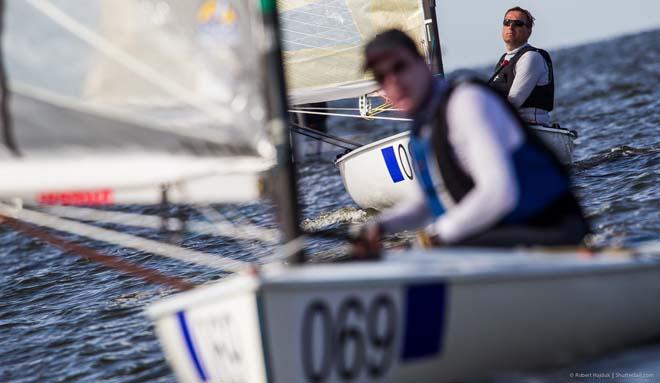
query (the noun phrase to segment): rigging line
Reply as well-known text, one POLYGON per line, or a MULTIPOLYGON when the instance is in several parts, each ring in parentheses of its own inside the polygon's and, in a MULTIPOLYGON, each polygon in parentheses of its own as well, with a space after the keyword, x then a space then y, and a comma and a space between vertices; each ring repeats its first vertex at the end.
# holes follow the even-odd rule
POLYGON ((353 150, 361 146, 357 144, 338 139, 333 136, 328 135, 300 125, 292 124, 294 132, 311 138, 332 145, 345 149, 353 150))
POLYGON ((377 115, 382 113, 386 113, 392 110, 391 108, 392 104, 390 102, 386 102, 386 103, 374 107, 367 111, 366 116, 369 117, 373 117, 377 115))
MULTIPOLYGON (((289 110, 289 112, 294 113, 309 114, 322 115, 342 117, 356 118, 365 119, 363 116, 350 114, 328 113, 320 112, 289 110)), ((405 118, 389 117, 385 117, 373 116, 368 119, 399 121, 404 121, 409 122, 413 119, 405 118)))
MULTIPOLYGON (((138 214, 112 211, 107 211, 88 208, 69 206, 55 206, 45 209, 51 214, 66 218, 82 220, 90 220, 107 223, 147 228, 157 230, 162 229, 162 217, 153 215, 138 214)), ((185 222, 185 229, 198 234, 229 237, 233 239, 265 242, 273 244, 279 243, 276 230, 259 227, 255 225, 244 224, 236 225, 225 219, 213 223, 197 221, 189 221, 185 222)))
POLYGON ((198 95, 180 86, 159 73, 141 61, 92 31, 82 24, 68 15, 48 0, 26 0, 32 7, 45 15, 69 32, 76 36, 107 56, 170 95, 174 98, 199 110, 214 118, 221 123, 226 124, 231 122, 229 117, 230 113, 224 113, 226 108, 219 108, 220 105, 210 103, 198 95))
POLYGON ((250 263, 228 258, 218 255, 214 255, 165 243, 95 226, 74 221, 27 209, 18 210, 0 202, 0 215, 11 217, 36 225, 77 235, 104 242, 138 250, 173 259, 204 266, 219 270, 234 272, 240 270, 250 263))
POLYGON ((323 231, 311 232, 306 232, 302 235, 281 245, 276 252, 271 255, 264 258, 267 263, 282 261, 287 259, 292 255, 297 253, 305 249, 307 241, 314 237, 316 238, 332 240, 351 241, 355 239, 352 236, 346 232, 335 230, 321 230, 323 231))
POLYGON ((322 107, 296 107, 296 110, 302 110, 300 111, 311 110, 326 110, 330 111, 334 110, 341 111, 339 110, 350 111, 357 111, 360 109, 358 108, 342 108, 322 107))
POLYGON ((57 236, 31 226, 11 217, 4 216, 0 218, 1 222, 14 230, 40 240, 88 260, 105 265, 105 266, 145 280, 149 282, 165 285, 183 291, 193 289, 195 285, 181 278, 170 276, 125 260, 118 257, 105 254, 91 248, 68 241, 57 236))
MULTIPOLYGON (((21 155, 16 142, 13 131, 13 126, 9 110, 9 99, 10 95, 5 67, 5 51, 2 42, 3 39, 0 39, 0 118, 2 127, 1 127, 5 145, 15 157, 20 157, 21 155)), ((0 38, 4 36, 5 22, 5 0, 0 0, 0 38)))
POLYGON ((342 149, 348 150, 350 151, 355 149, 356 148, 349 147, 338 143, 332 142, 322 137, 313 135, 312 133, 301 130, 297 128, 293 128, 292 131, 303 136, 305 136, 315 140, 335 146, 342 149))
MULTIPOLYGON (((326 108, 320 107, 296 107, 295 111, 296 110, 304 111, 311 110, 316 110, 337 111, 358 111, 361 109, 359 108, 342 108, 324 107, 326 108)), ((400 112, 401 110, 402 109, 393 108, 389 107, 383 112, 400 112)), ((374 107, 375 108, 379 108, 380 106, 381 105, 374 107)))
POLYGON ((240 224, 233 224, 222 214, 218 211, 207 206, 203 206, 195 205, 194 208, 202 214, 207 219, 212 223, 208 224, 203 222, 198 222, 186 223, 192 228, 196 230, 206 227, 218 233, 232 238, 248 240, 255 240, 268 243, 274 245, 279 244, 279 232, 273 229, 263 228, 250 223, 241 222, 240 224))
POLYGON ((327 139, 333 140, 349 145, 353 146, 356 148, 362 146, 362 144, 355 142, 349 140, 344 138, 328 134, 324 132, 318 131, 308 127, 292 122, 291 125, 308 133, 312 133, 327 139))

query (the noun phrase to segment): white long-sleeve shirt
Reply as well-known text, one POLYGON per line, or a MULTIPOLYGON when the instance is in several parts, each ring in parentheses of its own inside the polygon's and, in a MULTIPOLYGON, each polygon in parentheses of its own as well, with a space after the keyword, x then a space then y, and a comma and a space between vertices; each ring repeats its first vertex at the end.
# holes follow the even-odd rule
MULTIPOLYGON (((515 75, 513 83, 508 96, 509 101, 516 107, 519 108, 529 96, 535 87, 549 84, 550 80, 550 75, 548 66, 545 60, 541 54, 535 51, 528 51, 521 56, 514 69, 515 75)), ((549 125, 550 121, 549 112, 545 110, 536 108, 521 108, 520 113, 521 117, 527 122, 549 125)), ((505 54, 505 60, 511 60, 518 52, 518 51, 529 45, 528 43, 505 54)))
MULTIPOLYGON (((424 227, 433 234, 437 234, 443 242, 450 243, 462 240, 496 223, 517 206, 519 193, 511 154, 523 144, 523 136, 515 120, 501 103, 497 97, 472 84, 463 84, 454 90, 448 102, 447 108, 448 138, 456 153, 459 165, 470 175, 474 182, 474 187, 456 206, 446 206, 447 212, 435 220, 432 216, 422 189, 418 186, 415 193, 405 201, 382 214, 379 220, 386 232, 393 232, 424 227)), ((430 158, 428 162, 433 182, 437 186, 441 180, 436 158, 430 158)), ((429 135, 431 127, 427 125, 419 134, 429 135)))

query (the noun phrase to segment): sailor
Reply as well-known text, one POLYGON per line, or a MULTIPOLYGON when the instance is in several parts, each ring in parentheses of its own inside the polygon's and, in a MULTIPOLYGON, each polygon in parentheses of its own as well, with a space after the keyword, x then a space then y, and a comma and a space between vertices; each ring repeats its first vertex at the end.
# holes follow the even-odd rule
POLYGON ((513 7, 505 12, 503 23, 502 36, 507 51, 501 57, 489 82, 491 86, 506 97, 519 111, 523 119, 530 123, 542 125, 550 125, 550 118, 549 113, 554 107, 554 78, 551 58, 547 51, 532 46, 527 42, 531 34, 535 19, 528 10, 518 7, 513 7))
POLYGON ((511 105, 500 95, 485 84, 472 80, 446 80, 434 78, 412 39, 399 30, 388 30, 378 35, 365 46, 365 70, 370 71, 394 105, 413 119, 411 135, 411 150, 419 187, 416 192, 363 228, 361 238, 355 248, 357 255, 378 252, 381 235, 405 230, 422 229, 438 244, 477 246, 554 245, 578 245, 590 229, 570 188, 568 174, 553 154, 533 134, 511 105))

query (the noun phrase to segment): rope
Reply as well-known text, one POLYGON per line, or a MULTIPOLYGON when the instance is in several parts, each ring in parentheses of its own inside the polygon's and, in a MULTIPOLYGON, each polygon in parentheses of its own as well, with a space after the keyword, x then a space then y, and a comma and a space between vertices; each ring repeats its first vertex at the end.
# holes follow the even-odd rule
POLYGON ((348 111, 357 111, 360 109, 358 108, 343 108, 323 107, 297 107, 296 111, 301 110, 299 111, 310 110, 327 110, 329 111, 334 110, 341 111, 339 110, 348 111))
MULTIPOLYGON (((357 118, 365 119, 361 115, 348 114, 339 114, 333 113, 315 112, 309 111, 293 110, 289 110, 289 112, 294 113, 309 114, 322 115, 342 117, 357 118)), ((411 121, 413 120, 408 118, 386 117, 379 117, 375 116, 371 119, 389 120, 394 121, 411 121)))
MULTIPOLYGON (((361 109, 359 108, 336 108, 328 107, 324 108, 320 107, 304 106, 298 106, 296 110, 344 110, 357 111, 361 109)), ((402 109, 392 108, 391 107, 386 110, 389 112, 400 112, 401 110, 402 109)), ((387 103, 385 104, 381 104, 391 106, 391 104, 387 103)), ((381 106, 380 104, 379 107, 381 106)))
POLYGON ((330 144, 349 151, 355 149, 350 147, 344 146, 340 144, 334 143, 324 139, 322 137, 316 136, 307 132, 295 129, 293 129, 294 132, 303 136, 305 136, 318 141, 330 144))
POLYGON ((392 111, 392 103, 390 102, 386 102, 368 111, 367 116, 371 118, 372 118, 381 113, 392 111))
POLYGON ((209 235, 208 229, 218 234, 236 239, 257 241, 267 243, 273 245, 279 244, 279 233, 277 230, 264 228, 251 224, 243 222, 236 224, 232 223, 224 216, 216 210, 205 206, 197 206, 194 208, 212 223, 208 224, 201 222, 187 222, 185 225, 195 231, 202 232, 206 231, 209 235))
MULTIPOLYGON (((260 227, 255 225, 241 224, 240 226, 230 223, 213 209, 209 208, 197 208, 203 215, 214 223, 195 221, 185 221, 185 229, 198 234, 229 237, 240 240, 258 241, 273 244, 279 243, 277 231, 260 227)), ((83 220, 87 220, 161 230, 163 218, 159 216, 99 210, 95 209, 69 206, 57 206, 46 209, 50 213, 62 217, 83 220)), ((182 227, 183 223, 177 222, 177 226, 182 227)))
MULTIPOLYGON (((310 110, 323 110, 334 111, 332 110, 341 111, 358 111, 361 109, 357 108, 345 108, 323 107, 296 107, 298 108, 297 109, 293 111, 301 110, 299 111, 310 110)), ((385 111, 389 111, 396 112, 401 111, 400 109, 394 108, 388 107, 391 106, 390 102, 382 105, 386 105, 388 106, 387 110, 385 111)))
POLYGON ((96 240, 142 251, 153 254, 215 269, 225 271, 236 272, 250 263, 184 248, 112 230, 100 228, 95 226, 65 219, 26 209, 17 210, 7 205, 0 203, 0 215, 15 218, 36 225, 81 236, 96 240))
POLYGON ((85 259, 102 264, 110 268, 115 269, 130 275, 135 276, 150 282, 165 285, 180 290, 188 290, 194 288, 195 285, 183 279, 166 275, 159 272, 116 257, 107 255, 93 249, 73 243, 56 236, 30 226, 10 217, 4 216, 2 219, 2 223, 10 227, 16 231, 41 240, 56 247, 79 256, 85 259))
POLYGON ((353 150, 363 145, 340 137, 327 134, 292 122, 293 129, 292 130, 296 133, 339 147, 343 149, 349 150, 353 150), (331 142, 336 141, 338 142, 331 142))

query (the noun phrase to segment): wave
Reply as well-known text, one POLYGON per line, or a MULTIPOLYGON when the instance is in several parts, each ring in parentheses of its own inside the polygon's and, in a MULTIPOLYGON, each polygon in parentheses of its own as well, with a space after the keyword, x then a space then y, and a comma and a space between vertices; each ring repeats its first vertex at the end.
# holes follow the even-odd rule
POLYGON ((647 147, 637 148, 625 145, 621 145, 619 146, 614 146, 608 150, 597 153, 586 159, 578 161, 573 164, 574 169, 579 171, 593 168, 602 164, 615 162, 619 160, 637 156, 644 156, 654 154, 660 152, 660 146, 647 147))

